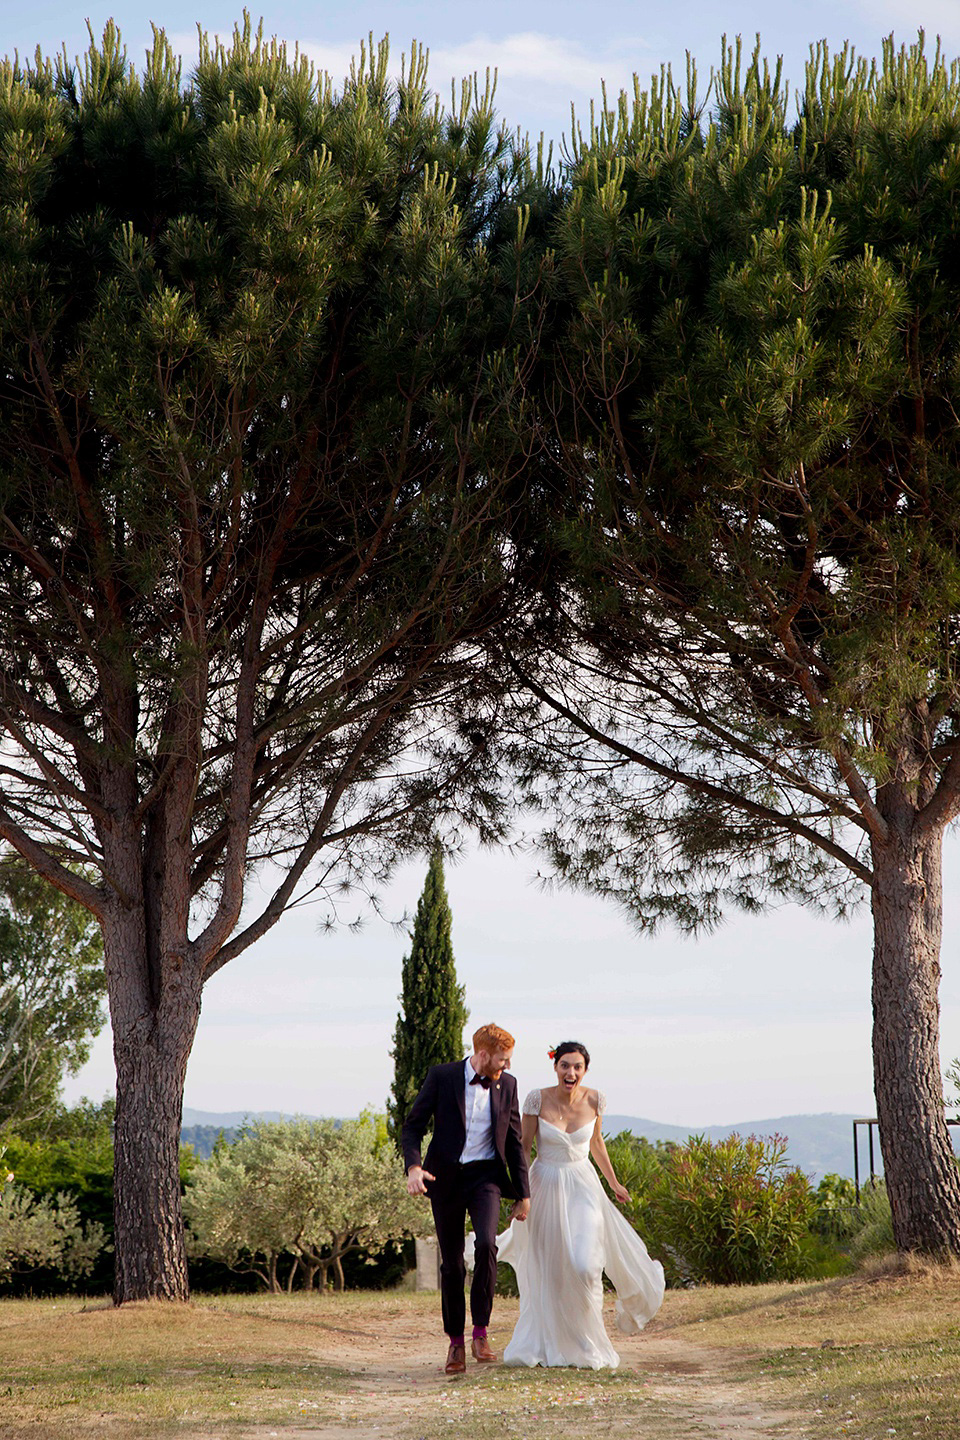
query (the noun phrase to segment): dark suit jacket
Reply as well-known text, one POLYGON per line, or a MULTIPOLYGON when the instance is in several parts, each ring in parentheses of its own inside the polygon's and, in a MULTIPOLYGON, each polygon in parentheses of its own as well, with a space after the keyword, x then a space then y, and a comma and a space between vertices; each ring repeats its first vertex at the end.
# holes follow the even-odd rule
MULTIPOLYGON (((436 1176, 436 1185, 428 1189, 446 1190, 457 1183, 459 1160, 466 1138, 465 1110, 464 1061, 431 1067, 404 1123, 401 1134, 405 1171, 418 1164, 436 1176), (432 1119, 433 1133, 425 1158, 421 1160, 421 1144, 432 1119)), ((499 1164, 501 1193, 515 1199, 530 1196, 528 1174, 521 1141, 521 1128, 516 1079, 505 1070, 490 1087, 491 1117, 496 1157, 499 1164)))

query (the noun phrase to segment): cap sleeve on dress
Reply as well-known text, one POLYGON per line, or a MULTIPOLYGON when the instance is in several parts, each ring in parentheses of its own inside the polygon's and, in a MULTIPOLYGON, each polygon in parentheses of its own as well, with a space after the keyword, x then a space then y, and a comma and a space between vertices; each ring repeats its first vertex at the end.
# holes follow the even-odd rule
POLYGON ((607 1099, 605 1093, 598 1090, 597 1093, 597 1111, 598 1115, 603 1115, 607 1105, 607 1099))
POLYGON ((539 1115, 541 1106, 541 1092, 538 1088, 528 1093, 523 1103, 522 1113, 528 1115, 539 1115))

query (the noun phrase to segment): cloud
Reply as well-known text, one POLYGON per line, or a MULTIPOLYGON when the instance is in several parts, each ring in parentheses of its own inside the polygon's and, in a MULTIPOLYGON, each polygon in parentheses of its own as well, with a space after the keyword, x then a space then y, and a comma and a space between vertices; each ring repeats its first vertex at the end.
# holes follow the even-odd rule
POLYGON ((573 92, 599 93, 601 78, 616 92, 622 87, 631 87, 634 70, 642 63, 648 48, 642 40, 619 42, 614 48, 592 54, 574 41, 537 32, 521 32, 495 40, 481 34, 456 47, 431 50, 431 73, 436 81, 441 74, 459 76, 476 73, 483 75, 487 67, 496 70, 501 82, 521 82, 560 91, 566 96, 573 92))
MULTIPOLYGON (((429 47, 429 73, 432 84, 443 93, 451 80, 476 75, 482 80, 487 70, 496 71, 500 83, 521 83, 562 92, 565 97, 573 92, 599 93, 601 79, 611 88, 631 87, 634 70, 648 63, 649 46, 641 39, 625 39, 592 53, 576 42, 541 32, 525 31, 495 39, 480 33, 457 45, 429 47)), ((349 72, 353 61, 359 57, 359 45, 343 43, 331 44, 307 40, 300 41, 300 52, 307 54, 319 70, 327 71, 337 83, 349 72)), ((391 70, 399 75, 402 55, 409 53, 409 46, 391 45, 391 70)))
MULTIPOLYGON (((561 116, 568 119, 571 100, 584 111, 591 98, 599 101, 604 82, 609 97, 614 100, 622 88, 632 94, 635 71, 645 87, 651 71, 660 67, 649 43, 638 36, 620 37, 593 50, 575 41, 538 31, 523 31, 496 38, 481 32, 456 45, 429 47, 429 82, 436 93, 448 104, 452 82, 476 75, 482 92, 487 69, 497 77, 497 108, 513 122, 537 130, 546 121, 561 116)), ((360 44, 323 42, 301 39, 299 49, 320 71, 328 72, 337 88, 359 58, 360 44)), ((171 45, 184 56, 188 70, 196 54, 196 36, 186 32, 170 35, 171 45)), ((392 44, 390 71, 399 76, 403 56, 409 53, 409 45, 392 44)))

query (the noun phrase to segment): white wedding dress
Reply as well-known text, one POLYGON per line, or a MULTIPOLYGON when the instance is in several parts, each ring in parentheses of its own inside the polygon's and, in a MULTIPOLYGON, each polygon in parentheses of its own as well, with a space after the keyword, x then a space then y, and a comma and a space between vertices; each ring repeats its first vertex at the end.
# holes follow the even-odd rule
MULTIPOLYGON (((515 1222, 497 1239, 498 1259, 509 1263, 518 1275, 520 1311, 515 1331, 503 1354, 504 1364, 534 1366, 616 1367, 620 1360, 606 1333, 602 1312, 602 1272, 606 1272, 617 1292, 616 1311, 618 1329, 629 1334, 638 1333, 659 1309, 665 1292, 662 1264, 651 1259, 641 1238, 608 1198, 588 1155, 594 1120, 570 1134, 540 1118, 536 1159, 531 1169, 531 1211, 526 1222, 515 1222)), ((534 1091, 524 1100, 523 1113, 540 1115, 540 1091, 534 1091)), ((599 1096, 601 1115, 605 1097, 599 1096)))

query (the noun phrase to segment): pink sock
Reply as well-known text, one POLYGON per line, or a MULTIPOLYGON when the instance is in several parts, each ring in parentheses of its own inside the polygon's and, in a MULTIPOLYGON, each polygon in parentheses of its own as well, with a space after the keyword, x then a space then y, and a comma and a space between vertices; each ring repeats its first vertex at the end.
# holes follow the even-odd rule
POLYGON ((475 1326, 473 1328, 472 1337, 474 1340, 487 1338, 487 1330, 485 1326, 475 1326))
POLYGON ((460 1346, 461 1348, 465 1348, 465 1336, 461 1334, 458 1338, 453 1336, 447 1337, 450 1344, 456 1346, 460 1346))

